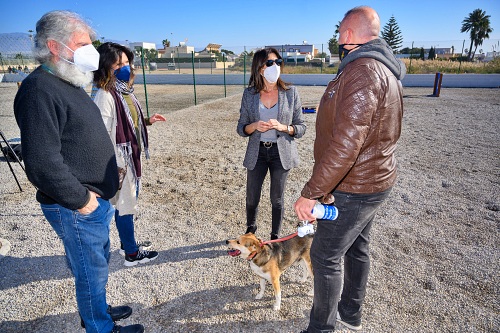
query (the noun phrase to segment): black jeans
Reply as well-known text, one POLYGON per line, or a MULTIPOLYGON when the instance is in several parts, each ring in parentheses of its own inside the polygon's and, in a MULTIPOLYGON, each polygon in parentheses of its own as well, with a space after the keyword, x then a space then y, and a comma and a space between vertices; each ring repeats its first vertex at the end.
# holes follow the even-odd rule
POLYGON ((314 275, 314 296, 308 332, 314 333, 334 332, 336 323, 336 314, 338 310, 343 320, 355 325, 361 324, 362 305, 364 300, 370 266, 369 247, 369 235, 376 212, 380 205, 388 196, 391 189, 382 192, 373 194, 357 194, 341 192, 334 192, 335 204, 339 211, 338 219, 332 221, 326 220, 318 220, 316 231, 310 252, 314 275), (341 264, 341 258, 344 258, 344 266, 343 287, 342 287, 341 264))
POLYGON ((256 220, 259 202, 261 197, 262 185, 269 169, 270 175, 270 197, 272 208, 272 229, 271 233, 278 235, 280 230, 284 211, 284 191, 286 180, 289 170, 284 169, 281 162, 277 145, 273 144, 269 149, 261 145, 259 151, 258 159, 254 169, 247 171, 246 216, 247 214, 247 226, 256 226, 256 220))

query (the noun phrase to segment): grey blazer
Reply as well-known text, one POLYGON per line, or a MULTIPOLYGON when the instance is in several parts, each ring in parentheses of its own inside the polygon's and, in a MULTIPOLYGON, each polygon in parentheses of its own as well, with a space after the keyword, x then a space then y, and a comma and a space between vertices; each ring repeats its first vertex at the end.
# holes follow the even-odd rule
MULTIPOLYGON (((299 165, 299 158, 296 143, 294 139, 302 137, 306 130, 302 115, 301 101, 296 87, 290 85, 290 89, 286 90, 279 89, 278 98, 278 114, 277 119, 280 123, 294 126, 294 135, 292 136, 284 132, 277 132, 277 144, 281 162, 284 169, 288 170, 299 165)), ((252 171, 256 164, 260 147, 260 140, 261 132, 257 131, 248 136, 244 131, 245 126, 252 123, 260 120, 259 107, 260 94, 255 92, 254 87, 248 87, 243 93, 240 111, 240 115, 237 126, 237 131, 239 135, 245 137, 249 136, 249 139, 245 156, 243 166, 252 171)))

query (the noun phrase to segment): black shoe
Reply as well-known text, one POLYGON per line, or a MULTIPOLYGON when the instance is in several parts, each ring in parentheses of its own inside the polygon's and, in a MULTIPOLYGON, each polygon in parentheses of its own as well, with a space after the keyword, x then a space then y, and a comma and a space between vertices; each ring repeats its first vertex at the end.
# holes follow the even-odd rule
MULTIPOLYGON (((136 243, 139 250, 148 250, 152 247, 152 243, 151 242, 146 240, 147 241, 137 241, 136 243)), ((119 253, 123 256, 125 256, 125 253, 124 249, 123 244, 122 242, 120 248, 119 253)))
MULTIPOLYGON (((107 312, 111 317, 113 321, 114 322, 127 318, 132 314, 132 308, 128 306, 119 306, 113 307, 109 305, 108 306, 107 312)), ((82 318, 81 319, 81 324, 82 328, 85 328, 85 324, 82 318)))
POLYGON ((143 325, 139 324, 135 324, 133 325, 123 326, 115 325, 111 333, 142 333, 144 332, 144 328, 143 325))
POLYGON ((308 332, 307 328, 306 330, 303 330, 299 333, 308 333, 308 332))
POLYGON ((274 240, 279 238, 277 234, 271 233, 271 240, 274 240))
POLYGON ((250 225, 252 226, 248 226, 246 232, 247 233, 251 233, 255 234, 256 230, 257 230, 257 226, 255 225, 250 225))
POLYGON ((138 264, 139 263, 146 263, 156 259, 159 255, 158 252, 154 251, 143 250, 139 250, 136 255, 130 255, 126 254, 125 257, 124 265, 128 267, 134 266, 138 264))

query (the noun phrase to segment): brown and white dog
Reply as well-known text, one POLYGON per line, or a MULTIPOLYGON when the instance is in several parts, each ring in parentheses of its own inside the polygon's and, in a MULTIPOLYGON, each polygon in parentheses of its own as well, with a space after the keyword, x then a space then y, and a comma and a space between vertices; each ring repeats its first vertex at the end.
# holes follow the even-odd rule
MULTIPOLYGON (((274 310, 279 310, 281 305, 281 300, 280 275, 296 261, 300 261, 303 271, 301 282, 305 282, 308 276, 313 276, 310 258, 310 251, 313 235, 307 235, 303 237, 296 237, 280 242, 263 244, 253 233, 248 233, 235 239, 227 240, 226 243, 229 247, 228 254, 233 257, 242 255, 249 261, 252 271, 260 277, 260 290, 255 298, 260 299, 263 297, 267 281, 271 283, 273 287, 275 296, 274 310)), ((314 295, 312 291, 307 295, 314 295)))

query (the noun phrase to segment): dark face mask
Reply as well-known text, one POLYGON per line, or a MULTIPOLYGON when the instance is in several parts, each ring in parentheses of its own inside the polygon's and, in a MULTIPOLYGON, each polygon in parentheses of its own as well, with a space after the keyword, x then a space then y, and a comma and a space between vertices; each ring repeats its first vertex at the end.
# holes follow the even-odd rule
POLYGON ((341 60, 347 56, 349 52, 350 52, 365 44, 339 44, 339 60, 341 60), (348 50, 343 47, 346 45, 355 45, 357 46, 352 49, 348 50))

